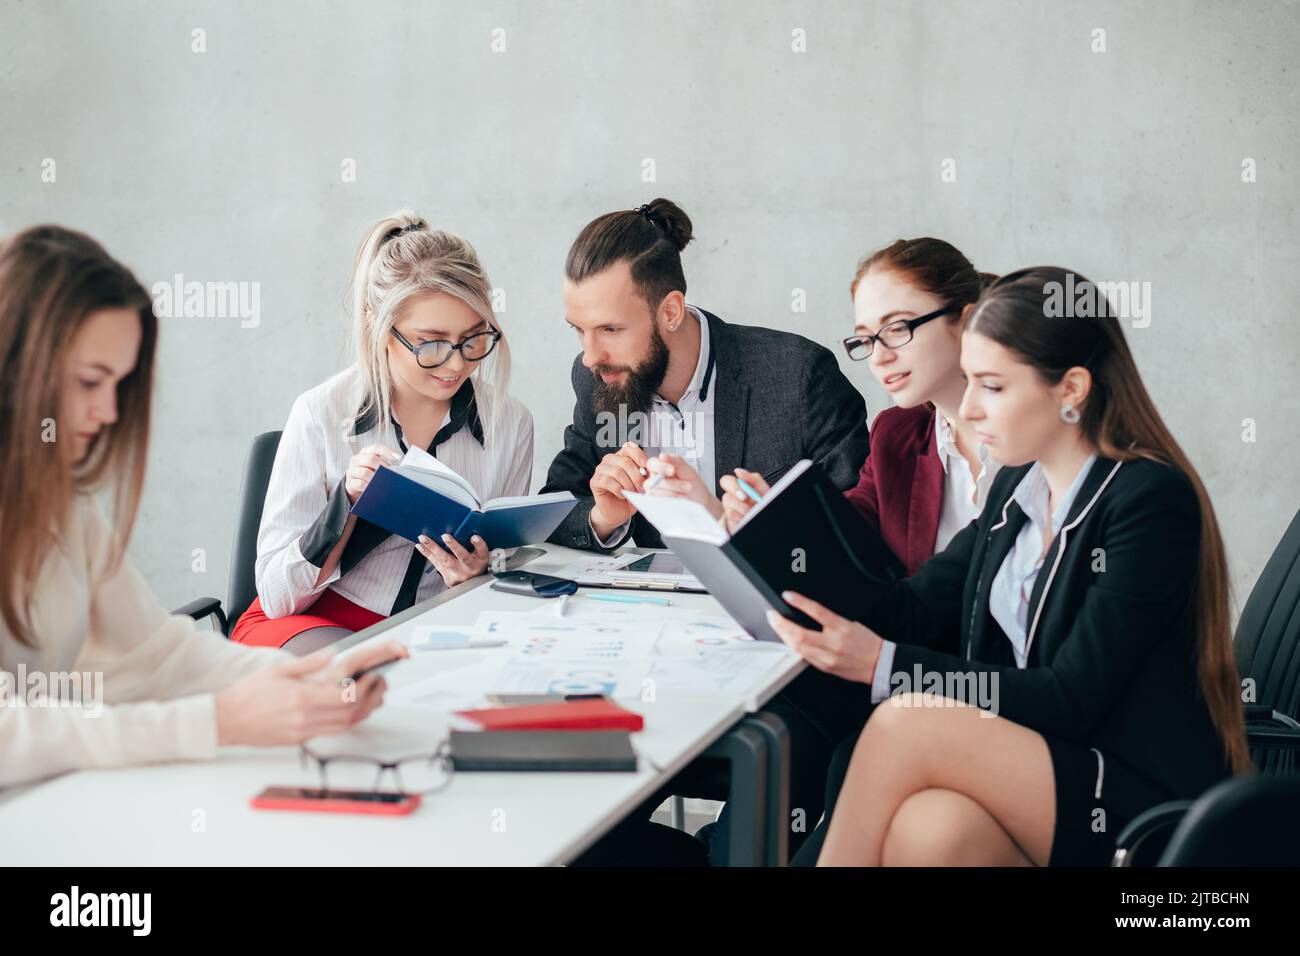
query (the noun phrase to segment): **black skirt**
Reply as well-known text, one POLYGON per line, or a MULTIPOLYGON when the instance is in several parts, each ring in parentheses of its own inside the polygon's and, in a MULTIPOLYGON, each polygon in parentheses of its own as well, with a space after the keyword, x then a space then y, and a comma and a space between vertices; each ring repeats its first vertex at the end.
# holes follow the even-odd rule
POLYGON ((1116 838, 1125 826, 1146 809, 1173 798, 1160 787, 1100 750, 1043 734, 1050 751, 1055 781, 1056 819, 1049 862, 1050 866, 1109 866, 1114 853, 1116 838))

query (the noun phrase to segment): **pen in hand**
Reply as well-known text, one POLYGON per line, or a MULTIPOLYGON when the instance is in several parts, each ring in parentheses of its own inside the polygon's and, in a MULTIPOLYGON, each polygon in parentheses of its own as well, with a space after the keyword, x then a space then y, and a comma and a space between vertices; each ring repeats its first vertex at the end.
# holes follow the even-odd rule
POLYGON ((756 503, 762 500, 761 495, 749 484, 742 478, 737 475, 735 479, 739 487, 756 503))

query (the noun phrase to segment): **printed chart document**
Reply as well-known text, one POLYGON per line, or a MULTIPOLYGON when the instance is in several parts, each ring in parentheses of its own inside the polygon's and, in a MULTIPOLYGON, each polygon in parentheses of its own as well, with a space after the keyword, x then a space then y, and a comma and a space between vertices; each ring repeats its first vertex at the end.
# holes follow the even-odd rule
POLYGON ((512 635, 510 647, 521 649, 503 665, 492 690, 517 693, 591 693, 643 697, 647 694, 748 694, 775 667, 788 661, 792 654, 785 646, 756 641, 729 615, 695 612, 687 609, 649 605, 614 606, 578 598, 568 601, 564 618, 558 618, 552 609, 539 609, 518 619, 484 613, 479 619, 480 633, 526 635, 523 646, 512 635), (579 627, 570 638, 555 630, 556 625, 579 627), (554 639, 537 641, 543 633, 554 639))
MULTIPOLYGON (((557 615, 559 601, 549 601, 532 612, 483 611, 471 628, 439 628, 435 634, 417 634, 415 640, 425 647, 468 634, 475 639, 505 640, 504 645, 456 657, 474 657, 472 664, 460 664, 453 673, 433 675, 389 693, 393 702, 442 710, 485 698, 487 694, 593 694, 647 700, 662 694, 732 694, 749 698, 775 668, 789 664, 794 655, 783 644, 755 641, 729 615, 694 612, 686 609, 648 605, 613 606, 579 598, 568 600, 563 617, 557 615)), ((413 641, 412 654, 420 652, 413 641)))

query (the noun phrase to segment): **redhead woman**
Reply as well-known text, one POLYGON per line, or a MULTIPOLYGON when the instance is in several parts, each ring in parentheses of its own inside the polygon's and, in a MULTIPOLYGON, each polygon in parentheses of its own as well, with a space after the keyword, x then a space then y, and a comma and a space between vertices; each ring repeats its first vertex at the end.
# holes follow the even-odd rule
MULTIPOLYGON (((850 288, 854 314, 853 334, 842 342, 850 359, 866 362, 874 378, 895 404, 881 411, 872 424, 870 451, 855 486, 844 494, 911 573, 979 514, 999 465, 976 436, 974 428, 956 414, 966 385, 960 365, 961 334, 975 301, 995 276, 978 272, 965 255, 943 239, 927 238, 900 239, 860 261, 850 288)), ((726 492, 721 500, 731 527, 752 507, 753 499, 743 493, 733 475, 720 480, 726 492)), ((761 475, 738 468, 737 475, 762 495, 769 490, 761 475)))

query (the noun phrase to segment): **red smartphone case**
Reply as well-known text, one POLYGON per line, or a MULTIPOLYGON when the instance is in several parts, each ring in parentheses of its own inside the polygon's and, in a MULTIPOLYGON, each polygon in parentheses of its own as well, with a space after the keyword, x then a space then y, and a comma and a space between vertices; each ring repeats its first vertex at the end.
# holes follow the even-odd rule
POLYGON ((457 716, 467 719, 486 731, 521 730, 571 730, 575 731, 614 730, 641 731, 644 725, 642 716, 605 699, 593 700, 580 700, 543 704, 489 708, 456 712, 457 716))
POLYGON ((251 806, 257 809, 342 813, 395 816, 408 815, 418 808, 422 798, 417 794, 398 802, 390 803, 351 800, 344 797, 332 797, 324 798, 312 797, 268 795, 267 791, 251 799, 251 806))

